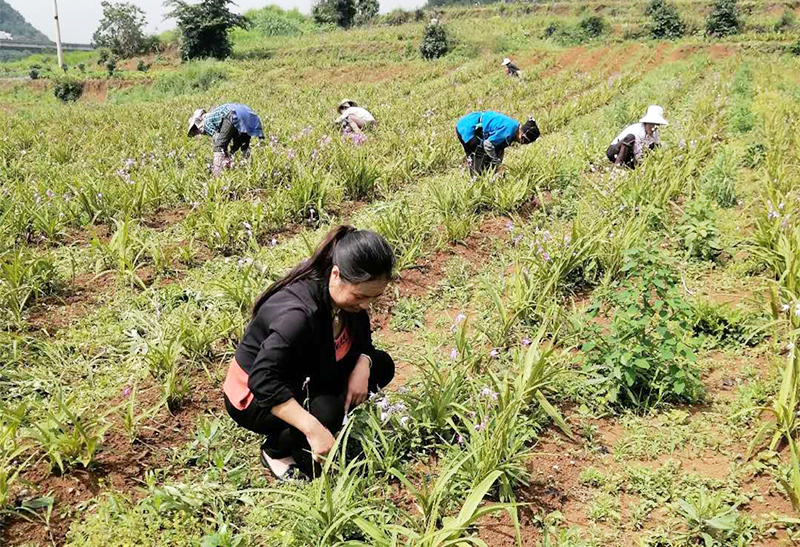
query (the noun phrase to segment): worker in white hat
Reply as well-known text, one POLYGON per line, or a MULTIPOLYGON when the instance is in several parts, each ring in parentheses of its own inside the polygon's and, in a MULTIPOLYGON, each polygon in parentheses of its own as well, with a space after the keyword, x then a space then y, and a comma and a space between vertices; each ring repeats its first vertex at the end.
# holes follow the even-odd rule
POLYGON ((343 99, 338 106, 339 117, 333 123, 341 127, 342 132, 362 133, 365 129, 370 129, 376 126, 377 122, 373 115, 366 109, 358 106, 356 102, 350 99, 343 99))
POLYGON ((199 137, 206 135, 213 137, 213 156, 212 171, 214 175, 219 175, 224 166, 230 166, 232 155, 241 150, 245 158, 249 158, 250 150, 250 142, 252 137, 265 138, 260 118, 246 105, 231 103, 218 106, 207 113, 204 109, 197 109, 189 119, 188 137, 199 137), (230 153, 227 151, 230 144, 230 153))
POLYGON ((623 166, 634 169, 641 160, 644 153, 659 146, 659 127, 669 125, 664 116, 662 107, 657 105, 650 105, 647 110, 645 115, 636 123, 625 128, 612 142, 607 151, 607 158, 617 166, 623 166))
POLYGON ((522 75, 522 71, 512 62, 510 58, 504 58, 501 65, 505 67, 508 75, 514 77, 519 77, 522 75))

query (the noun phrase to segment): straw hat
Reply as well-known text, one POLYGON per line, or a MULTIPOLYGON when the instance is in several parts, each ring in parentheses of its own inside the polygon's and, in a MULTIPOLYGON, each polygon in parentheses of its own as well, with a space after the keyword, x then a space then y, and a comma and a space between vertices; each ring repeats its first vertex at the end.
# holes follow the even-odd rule
POLYGON ((501 64, 502 66, 506 66, 510 64, 511 64, 511 62, 510 58, 504 58, 501 64))
POLYGON ((667 126, 668 124, 667 120, 663 117, 663 107, 655 105, 648 106, 645 116, 640 119, 640 123, 647 123, 651 124, 667 126))
POLYGON ((348 99, 344 99, 340 102, 339 107, 339 109, 343 108, 356 107, 358 106, 356 102, 352 100, 348 99))
POLYGON ((188 133, 189 137, 193 135, 194 130, 203 131, 204 118, 206 113, 205 109, 201 108, 194 111, 193 115, 189 119, 188 133))

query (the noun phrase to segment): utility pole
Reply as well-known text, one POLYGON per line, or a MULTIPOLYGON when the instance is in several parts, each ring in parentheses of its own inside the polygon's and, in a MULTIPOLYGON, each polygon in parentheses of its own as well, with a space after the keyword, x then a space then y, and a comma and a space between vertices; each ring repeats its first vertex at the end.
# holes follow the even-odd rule
POLYGON ((59 69, 63 68, 63 57, 61 40, 60 29, 59 17, 58 12, 57 0, 53 0, 54 15, 56 34, 57 56, 59 69))

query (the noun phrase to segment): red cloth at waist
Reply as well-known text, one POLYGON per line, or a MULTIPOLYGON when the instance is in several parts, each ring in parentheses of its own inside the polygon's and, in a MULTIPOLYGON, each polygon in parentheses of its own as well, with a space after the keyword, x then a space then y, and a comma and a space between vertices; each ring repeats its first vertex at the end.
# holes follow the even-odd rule
POLYGON ((249 376, 241 367, 234 357, 230 364, 223 386, 223 391, 232 405, 239 410, 245 410, 249 405, 254 397, 250 391, 248 385, 249 376))

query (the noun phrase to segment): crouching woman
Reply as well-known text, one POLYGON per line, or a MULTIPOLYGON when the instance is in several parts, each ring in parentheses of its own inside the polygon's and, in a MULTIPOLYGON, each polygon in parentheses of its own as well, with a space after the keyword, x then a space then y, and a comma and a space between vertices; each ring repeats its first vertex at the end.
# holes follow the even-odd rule
POLYGON ((386 386, 394 376, 394 362, 388 354, 373 347, 367 309, 385 290, 391 278, 395 258, 389 244, 377 233, 340 225, 331 231, 312 255, 267 289, 256 301, 251 321, 230 365, 223 388, 226 408, 232 419, 240 426, 266 437, 261 447, 261 462, 278 480, 294 480, 309 474, 313 464, 330 451, 348 410, 366 400, 369 394, 386 386))

